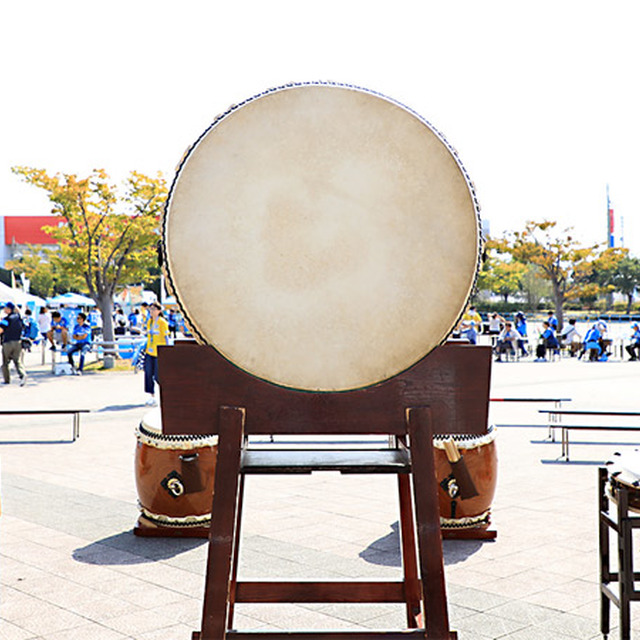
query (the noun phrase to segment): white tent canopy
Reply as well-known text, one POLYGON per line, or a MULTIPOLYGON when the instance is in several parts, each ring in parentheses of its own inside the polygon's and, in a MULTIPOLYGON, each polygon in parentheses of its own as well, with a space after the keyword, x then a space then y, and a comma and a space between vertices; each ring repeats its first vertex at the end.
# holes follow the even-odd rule
POLYGON ((26 293, 20 289, 10 287, 0 281, 0 302, 4 303, 11 302, 24 308, 28 307, 33 308, 47 305, 44 299, 34 295, 26 293))
POLYGON ((63 304, 73 306, 95 306, 96 304, 92 298, 78 293, 69 292, 67 293, 58 295, 47 299, 47 303, 51 305, 56 306, 63 304))

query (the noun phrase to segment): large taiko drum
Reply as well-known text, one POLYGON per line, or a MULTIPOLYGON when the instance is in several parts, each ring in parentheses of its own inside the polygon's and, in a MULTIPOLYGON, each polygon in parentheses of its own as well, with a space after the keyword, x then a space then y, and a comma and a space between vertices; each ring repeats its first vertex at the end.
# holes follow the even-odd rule
POLYGON ((384 381, 409 368, 445 340, 464 310, 475 281, 480 253, 479 212, 473 187, 454 150, 437 130, 414 112, 388 97, 356 87, 326 83, 290 84, 263 93, 230 108, 218 118, 185 155, 172 186, 163 221, 165 268, 169 285, 198 341, 211 345, 235 365, 260 378, 282 386, 306 391, 331 392, 363 388, 384 381))
POLYGON ((496 429, 491 425, 485 435, 450 435, 434 436, 434 450, 439 500, 441 529, 444 537, 453 537, 457 534, 472 534, 465 537, 473 537, 474 532, 485 531, 490 524, 491 507, 497 486, 497 471, 498 461, 496 445, 496 429), (464 499, 450 490, 453 477, 451 465, 445 453, 444 440, 453 438, 476 489, 477 495, 464 499))
POLYGON ((157 409, 145 414, 136 432, 135 476, 140 513, 134 532, 138 535, 157 536, 207 536, 210 523, 217 450, 217 436, 174 436, 161 433, 161 412, 157 409))

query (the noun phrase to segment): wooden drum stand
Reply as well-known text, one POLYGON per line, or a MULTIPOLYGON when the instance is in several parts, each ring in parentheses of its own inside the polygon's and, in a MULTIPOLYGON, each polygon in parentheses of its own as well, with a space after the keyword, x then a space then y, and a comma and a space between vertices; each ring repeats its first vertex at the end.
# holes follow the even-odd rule
POLYGON ((456 640, 457 634, 449 629, 432 435, 443 433, 483 434, 487 428, 491 349, 458 345, 443 345, 405 372, 370 388, 337 393, 311 393, 280 387, 247 374, 230 363, 210 347, 185 343, 159 350, 159 370, 162 387, 162 421, 164 434, 217 434, 219 439, 201 631, 193 631, 192 640, 253 639, 273 640, 277 638, 339 640, 382 638, 396 640, 417 637, 433 640, 456 640), (403 581, 327 582, 237 581, 237 567, 245 474, 307 473, 324 470, 352 473, 390 473, 398 476, 403 581), (376 602, 405 603, 408 629, 393 631, 340 632, 247 632, 233 630, 234 603, 282 603, 287 602, 371 603, 376 602), (378 450, 251 450, 246 443, 249 435, 293 435, 391 435, 396 446, 378 450))

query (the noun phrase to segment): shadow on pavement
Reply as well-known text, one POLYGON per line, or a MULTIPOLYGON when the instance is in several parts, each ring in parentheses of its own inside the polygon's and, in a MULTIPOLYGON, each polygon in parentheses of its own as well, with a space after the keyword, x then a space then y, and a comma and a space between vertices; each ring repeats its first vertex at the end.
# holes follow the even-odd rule
POLYGON ((0 441, 0 445, 52 445, 69 444, 73 444, 75 440, 69 439, 65 440, 4 440, 0 441))
POLYGON ((137 404, 132 404, 114 405, 106 406, 98 410, 98 412, 117 411, 125 411, 133 409, 137 409, 146 405, 142 402, 137 404))
MULTIPOLYGON (((399 524, 397 520, 391 526, 391 532, 385 536, 373 542, 359 554, 362 559, 372 564, 395 567, 402 567, 399 534, 399 524)), ((484 541, 474 540, 444 540, 443 546, 444 565, 452 565, 463 561, 481 549, 484 541)))
POLYGON ((103 539, 72 551, 73 560, 87 564, 96 565, 128 565, 149 563, 169 559, 208 543, 206 539, 190 538, 147 538, 135 536, 132 531, 126 531, 103 539))

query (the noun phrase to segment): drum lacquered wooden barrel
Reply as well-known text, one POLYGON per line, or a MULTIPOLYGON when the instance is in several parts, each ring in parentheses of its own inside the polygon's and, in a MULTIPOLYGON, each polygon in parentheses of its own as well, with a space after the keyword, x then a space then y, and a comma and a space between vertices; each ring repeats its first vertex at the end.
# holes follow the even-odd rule
POLYGON ((210 522, 217 451, 217 436, 171 436, 162 433, 160 409, 150 411, 144 416, 136 431, 135 474, 140 516, 134 532, 138 535, 157 535, 206 536, 210 522))
POLYGON ((490 523, 491 506, 494 498, 497 485, 498 460, 496 442, 497 429, 489 426, 488 433, 481 435, 443 435, 434 437, 434 451, 437 477, 441 527, 444 538, 450 532, 486 530, 490 523), (452 437, 462 457, 477 491, 478 495, 467 499, 462 499, 458 496, 452 497, 448 491, 447 480, 452 474, 452 469, 445 453, 443 441, 452 437))

